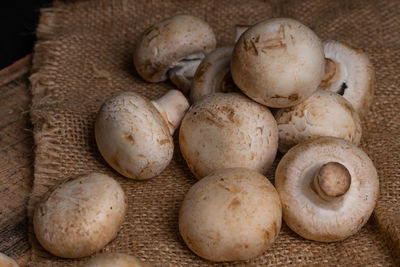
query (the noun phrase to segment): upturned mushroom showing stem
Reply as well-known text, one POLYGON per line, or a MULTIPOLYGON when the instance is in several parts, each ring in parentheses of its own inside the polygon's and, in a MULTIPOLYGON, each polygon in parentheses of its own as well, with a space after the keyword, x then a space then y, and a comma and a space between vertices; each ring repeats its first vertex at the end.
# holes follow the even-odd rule
POLYGON ((342 240, 354 234, 366 223, 374 208, 379 194, 379 183, 376 170, 371 160, 361 149, 341 139, 332 137, 321 137, 298 144, 287 152, 278 165, 275 176, 275 184, 282 203, 284 220, 291 229, 304 238, 322 242, 330 242, 342 240))
POLYGON ((342 196, 349 190, 351 182, 351 176, 349 172, 345 166, 337 162, 329 162, 321 166, 321 167, 317 172, 313 180, 313 184, 314 188, 319 196, 325 200, 330 201, 334 201, 338 198, 342 196))
POLYGON ((137 44, 133 57, 135 66, 138 73, 145 80, 151 82, 160 82, 169 79, 180 89, 186 93, 190 88, 192 79, 198 66, 205 55, 215 49, 216 45, 216 40, 213 32, 210 26, 204 21, 199 18, 188 15, 178 15, 159 22, 150 27, 143 35, 137 44))
POLYGON ((172 158, 174 145, 172 135, 189 106, 188 102, 181 92, 176 90, 171 90, 159 99, 154 101, 151 101, 133 92, 127 92, 116 95, 107 100, 100 109, 97 116, 95 127, 95 133, 96 141, 99 151, 110 166, 124 176, 134 179, 146 179, 151 178, 161 173, 169 163, 172 158))

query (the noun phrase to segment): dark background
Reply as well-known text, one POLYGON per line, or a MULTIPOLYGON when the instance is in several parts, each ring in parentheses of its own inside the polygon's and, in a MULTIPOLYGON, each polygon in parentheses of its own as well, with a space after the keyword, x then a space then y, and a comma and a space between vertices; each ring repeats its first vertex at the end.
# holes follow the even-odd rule
POLYGON ((52 1, 48 0, 35 0, 27 1, 16 0, 12 1, 1 1, 0 8, 0 34, 1 38, 0 43, 0 69, 6 67, 26 55, 32 52, 34 43, 36 39, 35 36, 36 25, 37 25, 41 7, 47 7, 51 5, 52 1))

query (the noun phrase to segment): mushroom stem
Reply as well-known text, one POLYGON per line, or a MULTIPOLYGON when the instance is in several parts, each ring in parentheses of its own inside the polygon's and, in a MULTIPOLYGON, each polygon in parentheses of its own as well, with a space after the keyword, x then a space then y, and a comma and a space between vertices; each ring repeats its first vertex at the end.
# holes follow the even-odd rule
POLYGON ((177 62, 173 63, 168 72, 168 76, 171 81, 181 90, 186 94, 190 89, 192 80, 199 65, 205 56, 202 52, 197 54, 193 54, 182 59, 177 62))
POLYGON ((236 25, 235 26, 235 43, 239 40, 240 36, 249 28, 252 26, 250 25, 242 25, 238 24, 236 25))
POLYGON ((328 162, 321 167, 316 174, 313 181, 314 188, 315 188, 318 195, 325 200, 329 201, 333 201, 338 199, 342 196, 349 190, 351 182, 351 176, 347 168, 343 165, 337 162, 328 162))
POLYGON ((333 83, 334 85, 337 81, 342 75, 340 65, 338 62, 328 58, 325 58, 325 72, 324 76, 321 81, 320 86, 320 88, 325 89, 330 88, 333 83))
POLYGON ((171 90, 160 98, 151 102, 155 107, 161 114, 168 125, 171 135, 173 134, 175 130, 179 125, 184 115, 189 107, 189 103, 185 96, 181 92, 177 90, 171 90))

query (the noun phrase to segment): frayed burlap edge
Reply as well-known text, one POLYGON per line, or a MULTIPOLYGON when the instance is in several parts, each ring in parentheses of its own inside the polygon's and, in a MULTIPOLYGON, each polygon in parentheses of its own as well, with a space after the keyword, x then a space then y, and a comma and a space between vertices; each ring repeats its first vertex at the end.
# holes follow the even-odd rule
MULTIPOLYGON (((35 53, 33 58, 31 74, 29 78, 32 92, 32 100, 30 116, 33 124, 34 148, 34 181, 41 178, 45 173, 56 173, 53 169, 45 166, 51 166, 53 160, 58 159, 60 154, 56 146, 50 145, 56 141, 52 138, 53 134, 57 129, 52 127, 52 117, 49 113, 49 107, 63 101, 61 100, 49 102, 47 97, 52 90, 57 90, 57 84, 54 83, 51 78, 56 68, 53 62, 52 58, 57 51, 58 42, 55 37, 60 26, 60 14, 68 14, 67 6, 59 2, 55 2, 52 7, 41 9, 41 14, 40 19, 36 33, 38 41, 35 45, 34 49, 35 53)), ((39 184, 34 182, 28 205, 29 231, 29 240, 31 244, 33 252, 31 256, 31 260, 38 256, 47 257, 48 253, 44 251, 34 235, 32 219, 35 207, 42 196, 37 192, 43 192, 47 190, 44 184, 39 184)))

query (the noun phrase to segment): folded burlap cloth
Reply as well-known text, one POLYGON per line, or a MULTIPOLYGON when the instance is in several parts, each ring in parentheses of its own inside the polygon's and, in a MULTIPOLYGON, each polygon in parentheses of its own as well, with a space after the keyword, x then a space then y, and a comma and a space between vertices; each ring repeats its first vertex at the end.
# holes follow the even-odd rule
MULTIPOLYGON (((135 181, 121 177, 108 166, 97 150, 93 133, 93 126, 97 110, 106 99, 116 93, 124 91, 135 91, 149 98, 157 98, 173 87, 171 83, 150 84, 142 80, 135 71, 132 60, 132 51, 140 35, 153 23, 176 14, 189 13, 204 19, 214 28, 219 47, 233 43, 234 24, 252 24, 263 19, 281 16, 295 18, 312 28, 323 40, 332 39, 345 41, 366 51, 376 69, 377 87, 372 109, 366 114, 363 126, 362 147, 372 159, 378 171, 380 182, 380 197, 373 216, 360 232, 341 242, 326 244, 305 240, 293 232, 284 224, 276 242, 262 256, 248 261, 222 264, 226 266, 293 265, 397 265, 400 245, 400 144, 399 140, 400 118, 400 70, 400 1, 331 1, 327 0, 289 1, 186 1, 140 0, 128 1, 116 0, 69 3, 55 3, 53 7, 42 10, 40 22, 37 31, 38 41, 35 48, 33 69, 31 79, 33 97, 31 115, 34 127, 35 153, 34 182, 29 211, 31 216, 35 205, 47 190, 61 180, 78 174, 96 171, 109 174, 122 184, 129 201, 126 219, 117 237, 104 248, 105 252, 117 251, 132 254, 157 266, 205 266, 214 264, 198 257, 187 248, 178 232, 178 212, 185 193, 197 180, 189 171, 180 153, 176 133, 174 157, 167 169, 159 176, 147 181, 135 181)), ((32 235, 33 254, 31 266, 78 266, 89 259, 65 260, 52 256, 43 250, 32 235)), ((268 174, 268 179, 274 180, 274 168, 268 174)))

